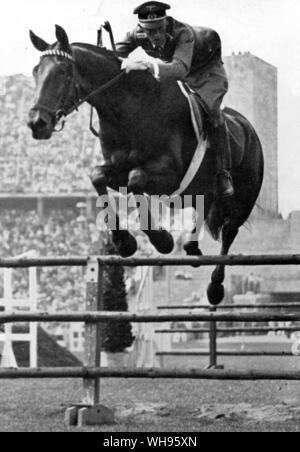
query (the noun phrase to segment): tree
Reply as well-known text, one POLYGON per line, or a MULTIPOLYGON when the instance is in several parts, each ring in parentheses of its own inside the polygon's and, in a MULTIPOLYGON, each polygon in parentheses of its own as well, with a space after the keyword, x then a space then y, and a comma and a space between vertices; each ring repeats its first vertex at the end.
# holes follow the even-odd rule
MULTIPOLYGON (((126 292, 124 267, 116 266, 106 266, 104 272, 104 288, 103 292, 104 302, 104 311, 116 311, 120 312, 124 311, 128 311, 127 295, 126 292)), ((122 352, 127 348, 131 346, 135 338, 132 334, 132 327, 130 322, 124 321, 118 321, 116 322, 111 322, 103 323, 102 346, 104 351, 112 353, 118 353, 122 352)), ((113 244, 107 242, 103 248, 108 256, 116 254, 116 250, 113 244)))

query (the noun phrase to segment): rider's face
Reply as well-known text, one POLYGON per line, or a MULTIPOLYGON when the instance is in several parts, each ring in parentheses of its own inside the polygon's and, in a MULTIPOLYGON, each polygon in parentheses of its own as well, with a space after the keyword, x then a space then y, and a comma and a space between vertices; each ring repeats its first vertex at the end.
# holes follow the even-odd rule
POLYGON ((167 27, 165 22, 163 22, 160 26, 154 29, 143 29, 143 32, 145 32, 152 45, 155 47, 164 47, 164 46, 166 42, 166 35, 167 35, 166 31, 166 27, 167 27))

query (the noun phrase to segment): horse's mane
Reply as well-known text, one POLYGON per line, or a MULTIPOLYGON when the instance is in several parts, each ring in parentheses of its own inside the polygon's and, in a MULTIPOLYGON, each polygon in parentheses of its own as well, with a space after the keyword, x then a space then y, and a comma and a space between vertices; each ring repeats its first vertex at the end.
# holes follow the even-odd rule
MULTIPOLYGON (((131 87, 134 92, 141 95, 153 98, 154 94, 159 95, 160 91, 160 86, 150 74, 143 71, 137 72, 132 72, 128 75, 127 80, 127 86, 131 87)), ((72 43, 72 46, 87 50, 97 56, 101 56, 106 58, 115 64, 122 65, 120 60, 115 52, 105 47, 99 47, 95 45, 84 43, 79 43, 75 42, 77 43, 72 43)))
POLYGON ((75 42, 77 43, 72 43, 72 46, 83 48, 92 52, 98 55, 110 58, 111 60, 115 62, 119 62, 118 56, 117 56, 115 52, 105 47, 101 47, 90 44, 84 43, 79 43, 75 42))

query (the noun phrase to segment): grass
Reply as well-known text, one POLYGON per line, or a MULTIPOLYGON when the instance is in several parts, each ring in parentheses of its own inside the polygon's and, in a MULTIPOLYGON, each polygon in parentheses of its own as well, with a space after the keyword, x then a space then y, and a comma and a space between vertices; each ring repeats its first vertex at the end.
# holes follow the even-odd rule
MULTIPOLYGON (((274 382, 229 382, 182 380, 146 380, 104 379, 101 385, 101 403, 115 410, 117 418, 117 425, 80 429, 84 431, 119 432, 173 432, 274 431, 287 432, 300 430, 300 413, 280 421, 250 419, 246 416, 228 415, 226 404, 238 406, 245 403, 257 408, 268 406, 282 405, 288 400, 300 404, 300 383, 274 382), (213 404, 217 405, 221 413, 220 419, 200 418, 203 408, 213 404)), ((3 380, 0 386, 1 405, 0 410, 0 432, 16 432, 25 431, 41 432, 68 431, 64 423, 64 415, 66 408, 80 400, 82 392, 82 383, 78 380, 31 380, 9 381, 3 380)), ((282 358, 266 362, 266 359, 247 359, 247 363, 241 359, 225 359, 226 368, 245 368, 249 367, 264 368, 278 368, 284 365, 286 370, 298 368, 298 358, 282 358)), ((170 358, 167 363, 173 367, 195 367, 195 363, 202 369, 207 361, 200 358, 180 358, 175 360, 170 358)), ((69 431, 79 431, 73 428, 69 431)))

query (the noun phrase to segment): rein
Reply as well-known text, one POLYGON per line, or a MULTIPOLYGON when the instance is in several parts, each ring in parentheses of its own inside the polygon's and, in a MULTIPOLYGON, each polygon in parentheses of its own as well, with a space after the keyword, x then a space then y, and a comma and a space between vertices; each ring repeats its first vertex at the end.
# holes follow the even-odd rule
POLYGON ((93 91, 87 95, 83 98, 79 99, 78 102, 77 102, 73 104, 75 105, 68 109, 63 111, 63 116, 67 116, 76 110, 84 103, 88 101, 93 97, 102 93, 108 89, 116 84, 123 76, 125 72, 123 70, 121 73, 116 76, 111 80, 93 91))

